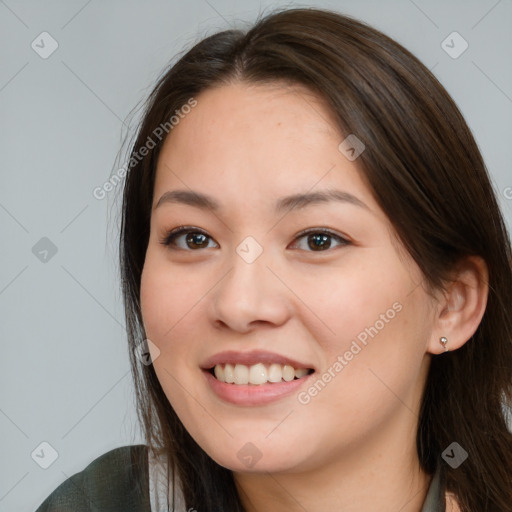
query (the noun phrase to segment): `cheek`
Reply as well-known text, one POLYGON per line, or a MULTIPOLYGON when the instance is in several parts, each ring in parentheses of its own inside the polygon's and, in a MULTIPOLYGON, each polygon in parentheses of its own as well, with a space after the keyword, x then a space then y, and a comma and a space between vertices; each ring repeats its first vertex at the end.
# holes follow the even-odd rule
POLYGON ((187 379, 191 371, 198 372, 197 367, 193 368, 193 363, 190 357, 189 343, 179 343, 175 340, 183 340, 184 327, 188 336, 194 336, 187 319, 197 302, 192 285, 184 276, 185 274, 175 270, 169 273, 169 265, 162 258, 148 250, 141 278, 141 308, 146 336, 158 347, 160 354, 154 359, 153 364, 157 377, 170 403, 178 414, 189 408, 186 399, 188 395, 183 393, 183 387, 180 383, 185 384, 187 389, 194 394, 191 384, 187 379))
POLYGON ((308 302, 322 320, 324 327, 317 339, 323 362, 323 374, 329 382, 315 400, 325 405, 338 403, 341 410, 364 411, 378 409, 383 410, 382 404, 398 401, 394 394, 406 397, 417 380, 424 354, 426 342, 429 334, 429 301, 421 286, 416 286, 420 276, 412 273, 397 259, 394 253, 387 255, 384 250, 379 258, 367 258, 365 262, 353 262, 350 273, 343 271, 338 278, 325 279, 321 289, 305 282, 302 294, 309 288, 308 302))
POLYGON ((141 278, 141 308, 146 337, 159 348, 160 353, 154 362, 155 371, 168 396, 179 396, 180 387, 175 378, 180 382, 187 382, 187 386, 194 385, 197 380, 199 359, 202 351, 198 347, 202 344, 200 340, 204 338, 198 318, 205 315, 201 314, 202 300, 212 285, 208 278, 191 278, 190 273, 171 266, 164 255, 149 249, 147 255, 141 278), (193 345, 190 340, 196 341, 193 345))
POLYGON ((187 273, 175 268, 171 269, 163 256, 156 255, 149 248, 146 258, 141 278, 141 307, 146 333, 149 338, 153 337, 158 344, 163 344, 165 349, 165 340, 171 339, 178 325, 194 307, 201 295, 200 284, 187 277, 187 273))
MULTIPOLYGON (((318 271, 295 278, 294 289, 298 296, 305 298, 304 314, 307 306, 315 315, 315 323, 319 323, 319 329, 313 330, 312 323, 309 327, 315 334, 324 351, 332 356, 349 349, 352 341, 358 338, 362 342, 375 336, 389 330, 389 326, 399 324, 405 315, 399 312, 403 307, 415 285, 410 275, 393 253, 388 254, 383 249, 377 256, 374 249, 355 251, 354 256, 343 260, 343 265, 338 268, 325 268, 325 273, 318 271)), ((302 319, 312 316, 303 314, 302 319)))

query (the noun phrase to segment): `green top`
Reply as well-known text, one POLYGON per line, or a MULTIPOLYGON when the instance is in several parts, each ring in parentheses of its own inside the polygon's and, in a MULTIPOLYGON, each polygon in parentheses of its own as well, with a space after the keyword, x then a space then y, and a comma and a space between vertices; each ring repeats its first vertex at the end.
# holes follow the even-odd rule
MULTIPOLYGON (((154 492, 153 485, 150 486, 150 476, 148 458, 148 450, 146 445, 132 445, 114 449, 97 458, 84 469, 66 480, 55 489, 39 507, 35 512, 152 512, 150 492, 154 492)), ((421 512, 445 512, 444 497, 439 466, 431 483, 424 503, 421 512)), ((187 512, 182 502, 176 512, 187 512)))
POLYGON ((114 449, 98 457, 83 470, 70 477, 57 487, 39 507, 36 512, 151 512, 149 497, 148 461, 146 445, 133 445, 114 449))

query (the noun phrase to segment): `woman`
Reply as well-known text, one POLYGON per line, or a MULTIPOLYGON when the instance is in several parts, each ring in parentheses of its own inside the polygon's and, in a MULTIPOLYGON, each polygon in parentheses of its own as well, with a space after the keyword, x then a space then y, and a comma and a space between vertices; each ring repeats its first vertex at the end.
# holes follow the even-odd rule
POLYGON ((150 96, 131 154, 123 198, 120 258, 131 358, 141 421, 148 444, 112 450, 60 486, 38 510, 120 510, 275 511, 279 510, 408 511, 512 511, 512 438, 504 414, 512 398, 511 294, 512 280, 510 242, 480 152, 459 110, 439 82, 412 54, 386 36, 355 19, 322 9, 289 9, 264 17, 246 33, 230 29, 202 40, 165 73, 150 96), (156 489, 160 470, 168 490, 156 489))

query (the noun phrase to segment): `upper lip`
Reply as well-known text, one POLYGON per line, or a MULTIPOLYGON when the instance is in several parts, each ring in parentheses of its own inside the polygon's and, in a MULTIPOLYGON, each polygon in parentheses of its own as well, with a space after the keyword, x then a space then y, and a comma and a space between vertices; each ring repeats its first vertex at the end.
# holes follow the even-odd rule
POLYGON ((218 364, 241 364, 249 366, 259 363, 275 363, 285 365, 290 365, 296 369, 305 368, 309 369, 314 367, 306 363, 303 363, 285 356, 275 353, 256 350, 248 352, 226 351, 215 354, 206 360, 201 366, 201 369, 208 370, 218 364))

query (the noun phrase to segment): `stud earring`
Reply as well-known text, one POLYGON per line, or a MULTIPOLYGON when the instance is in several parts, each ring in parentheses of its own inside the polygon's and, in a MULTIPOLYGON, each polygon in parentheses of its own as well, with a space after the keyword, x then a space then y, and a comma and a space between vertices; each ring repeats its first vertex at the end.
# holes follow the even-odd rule
POLYGON ((442 336, 439 341, 443 345, 445 353, 448 349, 446 345, 448 341, 446 337, 442 336))

